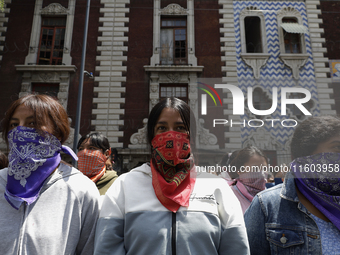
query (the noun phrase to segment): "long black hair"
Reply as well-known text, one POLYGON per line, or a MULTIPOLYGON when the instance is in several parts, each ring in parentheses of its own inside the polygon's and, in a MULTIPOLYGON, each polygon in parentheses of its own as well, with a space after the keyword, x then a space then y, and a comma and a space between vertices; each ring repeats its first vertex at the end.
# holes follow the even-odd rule
POLYGON ((195 146, 196 132, 196 123, 194 115, 190 108, 188 104, 181 100, 172 96, 171 98, 166 98, 161 101, 154 106, 151 111, 149 115, 147 126, 147 140, 150 146, 152 140, 154 136, 154 130, 160 115, 164 108, 170 108, 176 110, 180 115, 186 129, 189 133, 191 146, 192 148, 195 146))
POLYGON ((94 147, 100 148, 103 152, 104 154, 109 148, 110 150, 110 145, 108 140, 106 136, 99 132, 93 132, 81 137, 79 141, 78 142, 77 147, 78 151, 80 147, 83 142, 89 139, 90 139, 91 145, 96 146, 94 147))

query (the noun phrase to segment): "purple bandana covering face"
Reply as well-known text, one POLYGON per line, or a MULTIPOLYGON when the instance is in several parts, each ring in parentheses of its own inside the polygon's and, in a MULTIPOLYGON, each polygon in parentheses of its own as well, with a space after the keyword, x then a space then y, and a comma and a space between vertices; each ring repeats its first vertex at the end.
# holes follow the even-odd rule
POLYGON ((32 204, 38 197, 44 182, 57 167, 61 160, 60 151, 62 150, 77 159, 76 155, 74 153, 70 148, 61 145, 60 141, 56 137, 51 134, 31 128, 22 126, 18 126, 9 132, 8 137, 10 152, 8 157, 9 161, 5 198, 15 209, 19 209, 22 202, 26 202, 28 204, 32 204))
POLYGON ((295 178, 295 182, 300 192, 320 211, 340 230, 340 157, 340 153, 322 153, 295 159, 291 164, 291 170, 295 178))

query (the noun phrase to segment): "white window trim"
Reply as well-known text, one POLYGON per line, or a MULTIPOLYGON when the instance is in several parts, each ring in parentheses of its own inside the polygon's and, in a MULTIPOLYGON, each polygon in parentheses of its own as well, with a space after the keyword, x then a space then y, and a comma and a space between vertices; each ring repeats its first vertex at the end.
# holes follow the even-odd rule
POLYGON ((299 11, 298 11, 292 7, 285 7, 279 11, 278 10, 277 17, 278 29, 279 33, 280 53, 280 58, 284 63, 287 66, 292 70, 293 79, 298 80, 299 78, 299 71, 306 63, 309 57, 306 53, 305 34, 301 34, 300 40, 301 50, 302 53, 297 53, 291 54, 285 53, 284 37, 283 33, 283 29, 281 26, 283 18, 293 18, 297 19, 299 25, 303 25, 302 21, 302 17, 299 11))
POLYGON ((36 0, 33 20, 32 25, 29 52, 25 59, 25 65, 16 65, 16 70, 23 73, 21 86, 21 90, 18 97, 21 97, 32 92, 32 83, 59 83, 58 99, 65 109, 67 108, 69 86, 72 74, 76 72, 76 66, 72 65, 72 59, 70 55, 72 40, 75 6, 77 0, 69 0, 67 9, 58 3, 52 3, 42 9, 43 0, 36 0), (37 60, 39 49, 40 37, 42 20, 42 16, 52 17, 55 16, 66 16, 66 24, 63 55, 62 61, 63 65, 38 65, 37 60))
POLYGON ((160 41, 161 19, 161 15, 168 16, 187 16, 187 43, 188 61, 188 65, 193 66, 197 66, 197 59, 195 56, 195 51, 194 28, 194 4, 193 0, 188 0, 187 3, 188 9, 184 9, 184 8, 177 4, 170 4, 162 9, 160 9, 161 0, 154 0, 154 14, 153 29, 154 33, 153 38, 153 55, 151 58, 150 66, 156 66, 160 65, 160 41))
POLYGON ((255 79, 260 79, 260 70, 266 63, 270 56, 270 54, 268 54, 267 41, 265 25, 265 20, 264 15, 261 11, 256 8, 258 7, 249 6, 242 10, 239 17, 240 21, 241 48, 241 52, 240 56, 247 65, 253 69, 253 74, 255 79), (261 31, 262 53, 247 53, 246 48, 246 40, 245 27, 244 21, 246 17, 259 17, 261 22, 261 31))
MULTIPOLYGON (((284 39, 283 28, 281 27, 282 21, 285 18, 291 18, 296 19, 299 25, 303 25, 303 22, 302 17, 299 11, 298 11, 292 7, 284 7, 284 8, 277 12, 277 20, 279 35, 280 50, 281 54, 286 54, 285 51, 284 39)), ((305 38, 304 34, 301 34, 300 41, 301 49, 301 53, 296 53, 293 55, 300 54, 306 54, 306 51, 305 38)))
POLYGON ((239 17, 240 21, 241 46, 242 52, 243 53, 247 53, 246 46, 246 42, 245 25, 244 21, 246 17, 259 17, 261 22, 261 35, 262 49, 262 53, 248 53, 249 54, 264 54, 268 53, 267 42, 265 24, 265 20, 264 15, 261 11, 257 9, 257 7, 250 6, 242 10, 239 17))
POLYGON ((64 43, 63 57, 62 60, 63 65, 71 65, 72 61, 70 54, 72 39, 74 16, 76 0, 69 0, 68 7, 67 9, 58 3, 52 3, 42 9, 43 0, 37 0, 35 5, 34 16, 32 24, 32 29, 30 41, 29 52, 25 59, 25 65, 33 65, 37 64, 37 60, 39 49, 40 37, 42 20, 42 16, 52 17, 55 16, 66 16, 66 23, 64 43))

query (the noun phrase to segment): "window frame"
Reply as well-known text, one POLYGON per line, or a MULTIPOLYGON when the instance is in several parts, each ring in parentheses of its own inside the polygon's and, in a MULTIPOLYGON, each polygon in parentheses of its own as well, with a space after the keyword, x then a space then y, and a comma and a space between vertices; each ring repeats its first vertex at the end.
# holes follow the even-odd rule
POLYGON ((39 64, 40 60, 41 45, 42 41, 43 33, 43 29, 47 29, 49 30, 53 29, 53 36, 51 48, 51 54, 49 62, 49 65, 58 65, 62 65, 63 61, 64 49, 63 49, 65 46, 66 26, 66 22, 67 22, 66 18, 60 17, 58 17, 58 19, 64 19, 65 21, 65 25, 63 26, 49 26, 43 25, 44 18, 45 19, 49 19, 49 18, 53 19, 57 19, 55 18, 47 17, 43 17, 42 19, 42 23, 40 32, 39 47, 37 58, 37 65, 45 65, 43 64, 39 64), (60 57, 53 57, 54 48, 55 42, 56 30, 59 29, 64 29, 64 37, 63 39, 64 43, 62 49, 61 48, 62 56, 60 57), (53 60, 57 60, 57 63, 60 61, 60 64, 54 64, 53 64, 53 60))
MULTIPOLYGON (((162 16, 160 22, 160 39, 162 34, 162 30, 167 29, 172 29, 172 35, 173 33, 172 41, 173 39, 172 46, 172 64, 165 63, 163 64, 162 61, 162 57, 160 53, 160 65, 188 65, 188 24, 187 17, 185 16, 174 17, 162 16), (176 46, 175 35, 176 37, 175 31, 178 30, 182 30, 180 29, 185 29, 185 58, 176 58, 176 46), (177 25, 171 26, 163 26, 163 21, 185 21, 185 26, 175 26, 177 25)), ((162 52, 162 48, 160 44, 160 52, 162 52)))
POLYGON ((286 7, 284 8, 278 12, 277 16, 277 20, 279 36, 280 51, 281 55, 284 54, 306 54, 305 34, 300 32, 299 36, 300 40, 300 52, 298 53, 286 53, 285 47, 286 45, 284 40, 284 36, 285 32, 281 25, 282 24, 284 19, 286 19, 295 20, 297 24, 302 25, 303 25, 302 18, 301 14, 296 10, 292 7, 286 7))
POLYGON ((242 53, 251 54, 267 54, 268 52, 267 44, 267 40, 265 24, 265 18, 263 13, 255 7, 251 6, 250 6, 241 11, 239 19, 240 19, 240 26, 241 46, 241 51, 242 53), (246 38, 245 19, 248 17, 258 17, 260 20, 260 25, 261 35, 260 35, 262 46, 262 52, 247 52, 246 38))
MULTIPOLYGON (((185 87, 186 89, 186 97, 176 97, 178 98, 186 102, 187 104, 189 101, 188 84, 178 83, 160 83, 159 86, 159 99, 161 100, 167 97, 162 97, 161 95, 162 91, 161 91, 163 87, 168 87, 172 88, 181 87, 185 87)), ((177 96, 173 96, 175 97, 177 96)))

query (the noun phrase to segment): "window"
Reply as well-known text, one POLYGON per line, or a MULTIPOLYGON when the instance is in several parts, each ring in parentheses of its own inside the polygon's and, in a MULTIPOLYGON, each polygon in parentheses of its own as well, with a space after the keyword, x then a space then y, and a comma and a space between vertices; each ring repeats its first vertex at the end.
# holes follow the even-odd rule
POLYGON ((38 59, 38 65, 61 65, 62 62, 64 43, 66 20, 65 18, 43 18, 40 39, 38 59))
POLYGON ((32 92, 34 92, 39 94, 43 94, 51 96, 57 99, 58 97, 59 88, 59 84, 47 83, 48 84, 40 83, 32 83, 32 92))
POLYGON ((247 16, 249 17, 245 17, 244 22, 245 29, 246 45, 246 52, 249 53, 262 53, 263 51, 262 42, 261 37, 262 39, 261 26, 261 20, 259 17, 255 16, 247 16))
POLYGON ((176 64, 174 65, 183 64, 187 64, 187 35, 186 20, 182 19, 162 19, 161 23, 160 44, 160 61, 162 65, 167 65, 176 64))
POLYGON ((293 33, 289 31, 294 31, 292 27, 296 27, 298 24, 297 20, 292 18, 284 18, 283 17, 281 27, 282 25, 284 39, 285 53, 302 53, 301 48, 301 34, 297 32, 293 33))
POLYGON ((168 97, 176 97, 188 103, 188 89, 187 85, 177 85, 170 84, 172 85, 160 85, 160 99, 162 99, 168 97))

